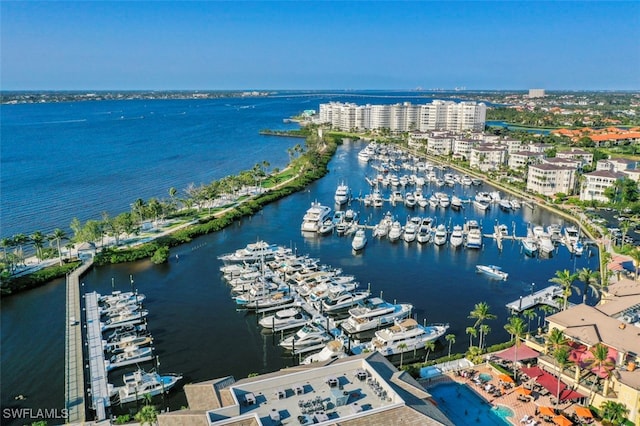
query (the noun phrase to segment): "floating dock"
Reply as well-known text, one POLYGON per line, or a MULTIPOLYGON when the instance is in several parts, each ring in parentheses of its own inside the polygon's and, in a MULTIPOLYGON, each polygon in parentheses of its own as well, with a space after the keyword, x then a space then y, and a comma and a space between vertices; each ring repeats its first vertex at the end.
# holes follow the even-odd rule
POLYGON ((102 337, 102 329, 100 321, 100 314, 98 302, 99 295, 94 291, 85 295, 85 302, 89 363, 91 398, 92 402, 91 407, 96 413, 96 420, 99 421, 106 419, 106 408, 110 406, 110 398, 107 379, 107 372, 104 354, 104 349, 102 337))
POLYGON ((519 299, 509 303, 505 306, 512 312, 520 312, 542 304, 548 305, 560 310, 560 307, 555 299, 562 296, 563 292, 561 287, 554 285, 552 285, 526 296, 521 296, 519 299))

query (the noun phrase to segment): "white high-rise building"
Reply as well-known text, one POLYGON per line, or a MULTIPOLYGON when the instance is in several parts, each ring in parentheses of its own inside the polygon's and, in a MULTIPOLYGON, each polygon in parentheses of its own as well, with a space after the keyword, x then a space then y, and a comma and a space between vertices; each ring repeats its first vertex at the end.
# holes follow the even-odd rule
POLYGON ((543 89, 529 89, 529 93, 528 97, 531 98, 537 98, 544 97, 545 95, 545 90, 543 89))
POLYGON ((393 132, 405 132, 415 130, 425 131, 440 130, 463 131, 469 130, 480 131, 484 129, 486 118, 486 105, 483 103, 434 100, 431 104, 413 105, 408 102, 389 105, 366 105, 346 104, 335 102, 320 105, 319 122, 330 124, 334 127, 342 130, 361 129, 379 129, 386 128, 393 132))

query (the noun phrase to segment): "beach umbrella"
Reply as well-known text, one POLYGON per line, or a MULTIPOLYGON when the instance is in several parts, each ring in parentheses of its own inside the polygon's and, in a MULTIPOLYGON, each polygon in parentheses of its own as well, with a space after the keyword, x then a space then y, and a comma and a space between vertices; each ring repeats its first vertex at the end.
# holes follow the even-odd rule
POLYGON ((506 383, 513 383, 514 381, 510 376, 505 374, 502 374, 498 376, 499 380, 506 383))
POLYGON ((539 411, 540 415, 547 416, 555 416, 555 412, 553 409, 553 408, 546 406, 541 406, 540 408, 539 406, 539 411))
POLYGON ((521 387, 519 387, 515 389, 515 392, 522 395, 530 395, 532 391, 528 389, 521 387))
POLYGON ((561 426, 572 426, 573 424, 574 423, 562 415, 558 415, 558 416, 553 417, 553 421, 556 425, 561 426))
POLYGON ((589 408, 579 406, 575 406, 574 409, 575 409, 575 413, 580 417, 585 418, 591 418, 594 416, 593 415, 589 408))

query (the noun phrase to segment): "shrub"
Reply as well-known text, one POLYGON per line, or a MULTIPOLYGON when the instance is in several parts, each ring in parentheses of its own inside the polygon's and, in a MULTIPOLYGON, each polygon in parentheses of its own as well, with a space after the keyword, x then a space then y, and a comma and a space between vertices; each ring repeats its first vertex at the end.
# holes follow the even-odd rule
POLYGON ((162 246, 157 249, 151 258, 151 261, 155 264, 159 264, 166 263, 168 260, 170 251, 168 247, 164 246, 162 246))

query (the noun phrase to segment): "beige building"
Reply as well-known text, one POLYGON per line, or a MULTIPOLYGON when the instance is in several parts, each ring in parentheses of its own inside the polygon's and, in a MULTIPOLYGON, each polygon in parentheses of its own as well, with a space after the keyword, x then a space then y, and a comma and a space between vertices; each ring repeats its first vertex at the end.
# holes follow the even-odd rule
POLYGON ((613 186, 617 180, 622 179, 627 175, 607 170, 597 170, 595 171, 584 175, 584 182, 583 182, 580 194, 580 200, 585 201, 589 201, 593 200, 603 202, 608 202, 609 198, 605 194, 606 189, 613 186))
POLYGON ((428 135, 427 141, 427 153, 435 155, 441 155, 445 156, 451 154, 453 149, 453 144, 456 137, 454 134, 447 132, 433 132, 428 135))
POLYGON ((569 151, 561 151, 557 152, 556 157, 558 158, 575 160, 580 162, 581 167, 585 165, 591 165, 593 162, 593 154, 590 152, 575 148, 573 148, 569 151))
POLYGON ((520 169, 524 169, 528 165, 533 164, 537 164, 541 163, 543 158, 544 158, 544 154, 535 152, 527 151, 518 151, 510 154, 508 160, 508 167, 515 170, 520 169))
POLYGON ((576 172, 574 169, 562 166, 550 164, 529 165, 526 189, 547 196, 554 196, 559 193, 572 194, 575 188, 576 176, 576 172))
POLYGON ((475 146, 470 150, 469 159, 470 168, 476 168, 484 172, 497 170, 505 163, 506 157, 506 148, 494 145, 475 146))
POLYGON ((267 374, 235 381, 232 376, 184 386, 190 408, 158 415, 158 426, 199 426, 232 425, 237 426, 291 424, 312 424, 353 426, 384 425, 454 425, 451 421, 440 411, 428 392, 406 372, 400 372, 378 352, 374 352, 318 365, 299 366, 267 374))
POLYGON ((614 172, 622 172, 629 169, 632 169, 635 163, 630 160, 620 159, 605 159, 599 160, 596 164, 596 171, 604 170, 614 172))

